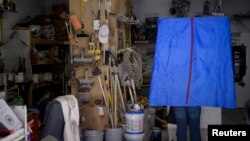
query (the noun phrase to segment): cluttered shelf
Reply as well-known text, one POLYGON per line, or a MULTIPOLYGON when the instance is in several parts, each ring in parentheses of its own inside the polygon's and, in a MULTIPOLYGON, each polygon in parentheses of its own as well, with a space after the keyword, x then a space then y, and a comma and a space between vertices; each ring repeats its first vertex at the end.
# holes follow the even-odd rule
POLYGON ((32 64, 32 66, 36 66, 47 65, 64 65, 64 63, 54 62, 37 62, 36 64, 32 64))
POLYGON ((33 90, 35 88, 39 88, 51 86, 59 84, 62 84, 63 82, 64 81, 56 80, 54 81, 47 81, 40 83, 33 83, 33 90))
POLYGON ((31 44, 42 44, 57 45, 64 45, 62 44, 68 45, 68 42, 67 41, 59 40, 44 39, 38 38, 31 38, 31 44))

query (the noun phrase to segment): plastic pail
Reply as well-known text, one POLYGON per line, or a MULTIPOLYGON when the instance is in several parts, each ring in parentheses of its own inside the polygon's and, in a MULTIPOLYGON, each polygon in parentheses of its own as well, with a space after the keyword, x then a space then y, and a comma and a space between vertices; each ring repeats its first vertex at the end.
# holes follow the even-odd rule
POLYGON ((84 141, 103 141, 103 137, 104 133, 103 131, 89 130, 85 130, 84 133, 84 141))
POLYGON ((123 129, 121 128, 108 128, 106 129, 105 130, 105 141, 122 141, 123 135, 123 129))
POLYGON ((126 132, 129 133, 142 133, 143 131, 144 112, 126 112, 125 116, 126 120, 126 132))

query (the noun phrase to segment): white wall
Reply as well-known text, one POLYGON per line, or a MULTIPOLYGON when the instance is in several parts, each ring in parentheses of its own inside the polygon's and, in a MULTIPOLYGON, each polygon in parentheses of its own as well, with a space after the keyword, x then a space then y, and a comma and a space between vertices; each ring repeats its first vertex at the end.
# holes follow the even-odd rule
MULTIPOLYGON (((172 3, 171 5, 172 0, 131 0, 133 8, 133 12, 141 22, 143 22, 146 16, 157 12, 160 17, 171 17, 169 10, 172 5, 172 3)), ((223 0, 223 2, 222 7, 225 14, 226 15, 230 15, 238 13, 245 13, 250 10, 250 1, 248 0, 223 0)), ((193 16, 197 15, 202 14, 203 10, 203 5, 205 1, 206 0, 190 0, 191 4, 190 7, 190 11, 188 14, 189 16, 193 16)), ((210 11, 213 11, 215 7, 216 3, 216 0, 210 0, 211 4, 210 7, 210 11)))
MULTIPOLYGON (((133 12, 141 22, 144 22, 144 19, 149 15, 151 15, 155 13, 158 13, 159 17, 172 17, 169 12, 171 5, 172 0, 132 0, 133 10, 133 12)), ((222 7, 225 14, 229 16, 235 14, 246 14, 248 10, 249 12, 250 10, 250 1, 248 0, 223 0, 223 2, 222 7)), ((245 87, 241 87, 237 85, 236 86, 237 103, 237 107, 244 107, 245 102, 250 99, 250 93, 249 95, 250 89, 250 78, 249 80, 250 74, 250 60, 248 59, 247 58, 247 66, 248 66, 247 73, 244 79, 245 84, 247 85, 245 87)), ((231 26, 231 31, 234 32, 238 32, 243 33, 241 42, 243 43, 249 48, 250 46, 249 40, 250 36, 248 33, 250 33, 250 19, 246 19, 242 20, 232 21, 231 26)), ((187 16, 193 16, 202 14, 203 10, 203 4, 205 0, 190 0, 191 4, 190 7, 190 11, 187 16)), ((210 0, 211 4, 210 7, 210 11, 214 10, 216 4, 216 0, 210 0)), ((247 57, 248 58, 250 57, 250 53, 248 48, 247 50, 247 57)))

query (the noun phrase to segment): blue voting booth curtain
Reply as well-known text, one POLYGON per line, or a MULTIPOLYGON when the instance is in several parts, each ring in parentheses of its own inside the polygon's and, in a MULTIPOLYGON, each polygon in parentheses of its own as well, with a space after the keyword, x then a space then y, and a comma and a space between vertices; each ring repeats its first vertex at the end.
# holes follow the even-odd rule
POLYGON ((150 106, 205 106, 214 107, 235 108, 236 104, 235 89, 234 83, 232 55, 231 40, 230 21, 229 17, 223 16, 216 17, 206 17, 184 18, 158 18, 158 29, 155 53, 152 74, 149 100, 150 106))

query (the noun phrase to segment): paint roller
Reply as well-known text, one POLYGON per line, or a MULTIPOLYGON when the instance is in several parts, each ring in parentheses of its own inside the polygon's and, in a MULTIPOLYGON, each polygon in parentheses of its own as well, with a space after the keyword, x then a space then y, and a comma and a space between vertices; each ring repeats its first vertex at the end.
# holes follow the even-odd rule
POLYGON ((78 17, 74 14, 70 16, 70 21, 72 26, 75 31, 78 31, 82 29, 82 25, 78 17))

